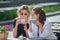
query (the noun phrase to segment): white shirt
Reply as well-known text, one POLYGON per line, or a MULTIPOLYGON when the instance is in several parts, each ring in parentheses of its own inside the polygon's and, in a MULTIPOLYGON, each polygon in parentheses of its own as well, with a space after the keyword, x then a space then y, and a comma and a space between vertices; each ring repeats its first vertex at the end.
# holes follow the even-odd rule
MULTIPOLYGON (((39 31, 39 37, 45 38, 48 39, 57 39, 57 38, 52 31, 51 27, 51 23, 46 19, 46 20, 43 26, 44 31, 42 33, 39 31)), ((34 38, 38 37, 37 33, 38 31, 38 29, 36 25, 37 24, 33 24, 32 22, 32 31, 31 33, 28 29, 28 34, 30 38, 36 37, 34 38)))

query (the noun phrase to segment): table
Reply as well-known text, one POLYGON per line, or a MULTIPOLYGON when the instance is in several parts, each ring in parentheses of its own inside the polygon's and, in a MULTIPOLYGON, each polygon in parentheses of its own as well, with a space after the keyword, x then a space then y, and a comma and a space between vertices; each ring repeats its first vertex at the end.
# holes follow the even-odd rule
MULTIPOLYGON (((41 38, 40 39, 30 38, 29 38, 25 38, 22 40, 46 40, 41 38)), ((6 40, 20 40, 20 38, 9 38, 6 40)))
MULTIPOLYGON (((13 36, 13 32, 11 31, 10 30, 8 36, 7 40, 20 40, 20 38, 14 38, 13 36)), ((36 38, 38 39, 32 38, 27 38, 23 40, 43 40, 43 38, 38 38, 40 39, 36 38)), ((44 40, 46 40, 45 38, 44 40)))
MULTIPOLYGON (((15 38, 14 39, 13 34, 11 30, 8 35, 8 36, 7 40, 20 40, 20 38, 15 38)), ((36 40, 38 39, 32 38, 24 38, 24 40, 36 40)))

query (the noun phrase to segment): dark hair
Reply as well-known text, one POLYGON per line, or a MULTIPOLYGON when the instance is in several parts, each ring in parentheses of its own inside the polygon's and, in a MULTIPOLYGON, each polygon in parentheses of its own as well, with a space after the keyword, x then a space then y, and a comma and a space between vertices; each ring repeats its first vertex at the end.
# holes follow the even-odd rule
POLYGON ((44 11, 39 7, 37 7, 33 9, 33 10, 37 16, 38 13, 39 15, 39 21, 43 26, 46 19, 46 16, 44 11))

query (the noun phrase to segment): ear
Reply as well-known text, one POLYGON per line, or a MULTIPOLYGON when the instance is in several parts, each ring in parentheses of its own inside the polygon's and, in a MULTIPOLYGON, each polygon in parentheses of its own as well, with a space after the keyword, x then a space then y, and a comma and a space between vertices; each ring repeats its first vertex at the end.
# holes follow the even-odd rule
POLYGON ((39 14, 37 14, 37 19, 39 19, 39 14))

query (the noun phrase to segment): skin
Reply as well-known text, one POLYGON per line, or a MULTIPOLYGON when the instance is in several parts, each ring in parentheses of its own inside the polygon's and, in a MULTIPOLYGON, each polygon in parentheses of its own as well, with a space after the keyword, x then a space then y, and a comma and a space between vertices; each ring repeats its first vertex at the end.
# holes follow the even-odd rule
MULTIPOLYGON (((35 13, 32 9, 32 18, 37 20, 35 22, 35 23, 37 26, 38 28, 39 26, 39 31, 42 33, 44 29, 43 29, 42 25, 39 21, 39 14, 35 14, 35 13)), ((32 27, 30 27, 30 32, 32 32, 32 27)))
POLYGON ((28 36, 28 30, 26 26, 26 25, 28 22, 28 17, 26 17, 30 15, 29 14, 27 10, 21 10, 21 13, 25 14, 26 13, 28 14, 26 15, 19 15, 21 16, 15 19, 17 20, 16 23, 15 27, 13 31, 13 36, 16 37, 17 33, 18 24, 22 23, 20 21, 21 18, 24 18, 26 21, 23 23, 21 24, 25 24, 24 29, 26 33, 27 38, 28 36))

